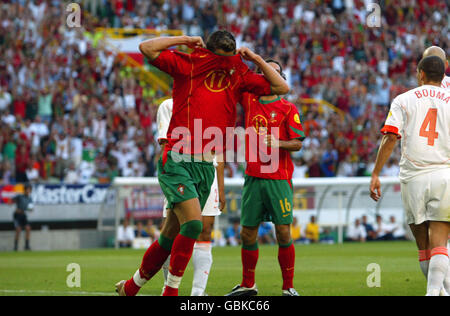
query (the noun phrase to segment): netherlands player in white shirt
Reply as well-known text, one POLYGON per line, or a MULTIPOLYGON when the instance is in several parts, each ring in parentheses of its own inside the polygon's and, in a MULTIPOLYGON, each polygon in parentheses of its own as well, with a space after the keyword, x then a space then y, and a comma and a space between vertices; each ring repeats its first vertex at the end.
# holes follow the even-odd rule
MULTIPOLYGON (((191 292, 191 296, 204 296, 207 283, 212 263, 211 238, 211 234, 216 216, 220 215, 225 205, 224 188, 224 180, 223 165, 217 163, 216 159, 214 159, 214 164, 216 168, 215 178, 211 188, 211 192, 205 205, 202 211, 203 230, 194 246, 194 250, 192 255, 194 271, 193 284, 191 292), (219 192, 219 183, 221 190, 219 192)), ((160 104, 157 114, 158 138, 159 144, 163 147, 167 141, 167 133, 172 115, 173 103, 173 99, 168 99, 160 104)), ((164 277, 166 281, 169 268, 170 255, 163 266, 164 277)), ((165 199, 163 216, 166 218, 170 211, 167 207, 167 200, 165 199)))
MULTIPOLYGON (((435 46, 431 46, 425 50, 423 54, 423 58, 431 56, 436 56, 440 58, 444 63, 447 70, 449 65, 445 51, 441 47, 435 46)), ((442 81, 441 86, 442 88, 446 89, 449 94, 450 92, 450 76, 445 75, 442 81)), ((444 284, 445 291, 450 294, 450 264, 449 266, 449 270, 445 279, 444 284)), ((421 266, 423 266, 423 270, 426 278, 427 276, 428 267, 430 258, 428 257, 421 260, 421 266)), ((450 252, 450 234, 449 239, 447 244, 447 248, 448 248, 450 252)))
POLYGON ((447 295, 444 289, 444 281, 449 268, 447 241, 450 230, 450 93, 441 87, 445 71, 445 64, 438 56, 429 56, 421 60, 417 69, 419 87, 400 95, 393 100, 389 114, 384 127, 381 131, 385 134, 382 139, 371 180, 370 189, 370 197, 377 202, 381 196, 379 175, 384 165, 389 158, 399 138, 401 138, 402 157, 400 163, 400 175, 402 198, 408 223, 416 239, 420 259, 430 257, 427 275, 427 296, 447 295))

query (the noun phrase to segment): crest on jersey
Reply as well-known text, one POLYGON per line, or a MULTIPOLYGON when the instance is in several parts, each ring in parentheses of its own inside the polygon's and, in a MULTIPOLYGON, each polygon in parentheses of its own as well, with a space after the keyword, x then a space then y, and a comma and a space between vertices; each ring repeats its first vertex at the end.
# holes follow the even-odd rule
POLYGON ((300 124, 301 120, 300 122, 300 118, 298 114, 296 113, 294 116, 294 121, 298 124, 300 124))
POLYGON ((276 121, 277 113, 278 112, 272 111, 270 114, 271 119, 270 121, 271 123, 275 123, 277 120, 276 121))
POLYGON ((182 184, 180 184, 177 189, 178 192, 182 195, 184 195, 185 190, 185 186, 182 184))
POLYGON ((259 114, 252 118, 252 124, 255 130, 258 135, 265 135, 267 134, 267 130, 268 124, 266 117, 265 117, 262 115, 259 114))

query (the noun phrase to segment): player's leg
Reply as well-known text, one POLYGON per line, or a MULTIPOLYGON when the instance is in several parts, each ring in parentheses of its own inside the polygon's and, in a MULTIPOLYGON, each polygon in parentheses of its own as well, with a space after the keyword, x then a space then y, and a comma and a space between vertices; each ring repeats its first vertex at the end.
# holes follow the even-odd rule
POLYGON ((298 296, 297 292, 294 288, 293 283, 295 268, 295 248, 291 238, 290 228, 293 221, 292 207, 293 203, 293 193, 291 181, 283 180, 265 180, 264 187, 264 194, 267 198, 265 201, 265 206, 269 211, 271 219, 275 226, 276 237, 279 245, 278 254, 278 259, 283 278, 282 293, 283 296, 298 296))
POLYGON ((243 226, 240 234, 242 242, 241 255, 242 264, 243 268, 243 275, 241 286, 247 288, 253 288, 255 284, 255 271, 257 263, 259 256, 259 249, 257 241, 259 224, 258 226, 243 226))
POLYGON ((20 240, 20 236, 22 229, 20 225, 16 225, 15 231, 14 248, 15 251, 18 251, 18 245, 20 240))
POLYGON ((22 230, 26 228, 26 224, 27 224, 24 217, 24 214, 21 214, 16 212, 15 211, 14 216, 15 235, 14 250, 16 251, 18 250, 19 240, 20 242, 20 237, 22 230))
POLYGON ((242 276, 242 282, 234 287, 226 296, 250 296, 257 295, 258 292, 255 281, 255 271, 259 256, 259 249, 257 240, 258 234, 258 230, 259 226, 243 226, 240 234, 242 243, 241 250, 242 276))
POLYGON ((31 230, 31 226, 27 223, 25 226, 25 250, 31 250, 30 245, 31 230))
POLYGON ((171 251, 173 242, 179 231, 179 223, 177 218, 173 212, 167 212, 167 217, 162 228, 159 239, 152 243, 152 245, 148 248, 143 257, 140 268, 135 273, 127 282, 122 281, 116 284, 117 292, 123 296, 135 296, 138 292, 160 269, 169 256, 171 251))
POLYGON ((430 296, 439 296, 444 284, 444 280, 448 271, 449 262, 449 258, 447 246, 448 235, 450 231, 450 223, 446 222, 437 222, 431 221, 429 225, 429 235, 431 254, 428 276, 427 295, 430 296))
POLYGON ((212 252, 211 235, 215 220, 215 216, 202 216, 203 228, 201 233, 194 246, 193 254, 192 256, 194 272, 192 289, 191 292, 191 296, 204 296, 213 260, 212 259, 212 252))
POLYGON ((175 204, 173 211, 177 217, 180 224, 180 231, 175 239, 172 247, 169 271, 167 279, 167 284, 163 296, 171 296, 178 295, 178 289, 185 270, 191 257, 195 243, 202 230, 201 206, 198 198, 194 198, 192 199, 175 204))
POLYGON ((261 194, 261 183, 260 179, 254 177, 246 176, 242 194, 241 215, 241 224, 242 228, 240 234, 242 243, 241 250, 242 274, 242 282, 234 287, 231 292, 226 295, 229 296, 244 296, 255 295, 258 293, 255 282, 255 270, 259 256, 259 249, 257 240, 258 236, 258 229, 260 224, 263 220, 265 211, 261 194))
MULTIPOLYGON (((444 288, 447 294, 450 294, 450 263, 448 269, 446 276, 444 280, 444 288)), ((447 244, 447 248, 450 253, 450 236, 449 234, 449 239, 447 244)))
POLYGON ((410 224, 410 228, 412 233, 415 238, 418 251, 420 268, 426 279, 428 279, 428 272, 430 257, 429 235, 428 230, 429 226, 429 222, 425 222, 418 225, 410 224))
POLYGON ((444 169, 435 171, 429 174, 430 192, 430 197, 427 204, 427 218, 430 222, 429 233, 431 256, 429 268, 428 285, 428 291, 430 295, 434 295, 439 284, 441 288, 439 295, 449 295, 448 283, 444 282, 449 272, 449 264, 447 243, 450 230, 450 169, 444 169))
POLYGON ((282 289, 284 296, 298 296, 298 293, 294 289, 293 283, 295 267, 295 248, 291 236, 290 230, 291 224, 286 224, 284 225, 275 225, 276 234, 277 240, 279 246, 278 251, 278 261, 281 269, 283 282, 282 289))
POLYGON ((429 180, 427 176, 422 175, 415 178, 417 179, 401 185, 401 192, 406 218, 406 222, 408 223, 415 238, 418 251, 418 256, 420 268, 426 279, 428 279, 428 271, 431 254, 430 255, 429 233, 428 234, 429 222, 427 216, 426 202, 428 199, 429 192, 427 183, 429 180))
POLYGON ((207 200, 202 210, 202 214, 203 230, 194 246, 194 250, 192 256, 194 272, 191 296, 204 296, 213 260, 212 257, 212 249, 211 236, 215 221, 215 217, 221 214, 219 207, 219 200, 217 178, 217 172, 215 172, 214 180, 207 200))

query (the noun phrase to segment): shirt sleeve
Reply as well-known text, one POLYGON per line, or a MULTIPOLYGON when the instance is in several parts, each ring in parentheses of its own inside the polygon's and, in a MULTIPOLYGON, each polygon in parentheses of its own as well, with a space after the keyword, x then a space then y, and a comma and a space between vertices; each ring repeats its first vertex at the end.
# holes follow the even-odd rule
POLYGON ((188 75, 192 68, 192 63, 189 55, 179 52, 175 50, 163 50, 154 60, 150 61, 151 64, 162 71, 166 72, 168 74, 173 77, 179 75, 188 75))
POLYGON ((294 105, 291 105, 291 110, 288 115, 287 121, 287 128, 289 139, 299 139, 302 141, 305 139, 305 135, 298 110, 294 105))
POLYGON ((393 100, 393 101, 388 115, 384 126, 381 130, 381 133, 385 134, 390 133, 396 134, 398 138, 402 138, 402 132, 404 124, 404 111, 401 105, 398 97, 393 100))
POLYGON ((243 84, 241 88, 243 92, 248 92, 260 96, 270 95, 272 94, 270 82, 262 75, 257 74, 249 70, 243 75, 243 84))

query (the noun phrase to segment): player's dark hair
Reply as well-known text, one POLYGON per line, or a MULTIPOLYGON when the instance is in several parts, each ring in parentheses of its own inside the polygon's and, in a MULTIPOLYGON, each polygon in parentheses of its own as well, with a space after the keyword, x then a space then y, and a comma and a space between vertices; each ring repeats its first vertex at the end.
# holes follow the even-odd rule
POLYGON ((424 71, 427 80, 433 82, 439 83, 442 81, 445 74, 445 65, 443 61, 439 57, 435 56, 431 56, 424 58, 419 62, 418 66, 418 70, 420 71, 424 71))
MULTIPOLYGON (((283 72, 283 68, 281 64, 281 63, 274 59, 270 59, 270 58, 265 60, 266 63, 274 63, 278 65, 280 69, 279 74, 280 72, 281 77, 285 80, 286 80, 286 77, 284 73, 283 72)), ((258 69, 258 73, 262 73, 260 69, 258 69)))
POLYGON ((226 52, 235 52, 236 50, 236 41, 233 35, 229 32, 225 30, 219 30, 214 32, 208 37, 206 45, 207 49, 213 52, 214 52, 218 49, 220 49, 226 52))

